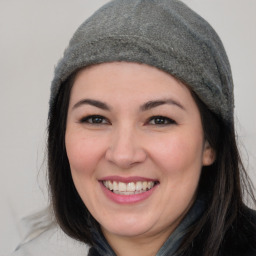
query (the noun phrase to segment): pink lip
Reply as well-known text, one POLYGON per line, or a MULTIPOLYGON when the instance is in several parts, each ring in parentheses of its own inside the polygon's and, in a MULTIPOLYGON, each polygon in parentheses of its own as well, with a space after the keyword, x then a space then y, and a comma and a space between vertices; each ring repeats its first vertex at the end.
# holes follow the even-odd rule
MULTIPOLYGON (((142 193, 131 195, 124 195, 116 194, 111 191, 104 186, 102 182, 103 180, 102 180, 98 183, 100 183, 102 190, 106 197, 110 199, 112 201, 118 204, 132 204, 140 202, 145 200, 151 196, 155 191, 159 185, 160 184, 155 185, 154 187, 149 190, 142 193)), ((147 179, 141 179, 141 177, 136 177, 136 179, 134 179, 135 177, 121 179, 121 180, 116 178, 115 176, 115 179, 110 179, 110 177, 105 177, 104 180, 111 180, 120 181, 126 183, 130 182, 134 182, 137 178, 137 181, 153 181, 155 180, 147 179)))
POLYGON ((100 181, 114 181, 126 183, 132 182, 143 181, 141 182, 145 181, 149 181, 147 182, 151 181, 155 182, 157 181, 156 179, 152 179, 138 176, 125 177, 117 176, 106 176, 108 177, 101 178, 100 181))

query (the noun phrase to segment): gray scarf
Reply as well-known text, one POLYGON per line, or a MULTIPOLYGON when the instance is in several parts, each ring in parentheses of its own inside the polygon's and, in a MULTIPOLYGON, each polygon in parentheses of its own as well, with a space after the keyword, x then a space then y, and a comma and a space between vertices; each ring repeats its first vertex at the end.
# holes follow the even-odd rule
MULTIPOLYGON (((189 229, 200 217, 205 209, 205 200, 202 198, 198 198, 186 216, 175 230, 169 237, 160 249, 156 255, 157 256, 178 256, 177 251, 189 229)), ((95 229, 93 233, 94 241, 94 246, 90 250, 88 256, 117 256, 109 245, 104 236, 97 231, 95 229)))

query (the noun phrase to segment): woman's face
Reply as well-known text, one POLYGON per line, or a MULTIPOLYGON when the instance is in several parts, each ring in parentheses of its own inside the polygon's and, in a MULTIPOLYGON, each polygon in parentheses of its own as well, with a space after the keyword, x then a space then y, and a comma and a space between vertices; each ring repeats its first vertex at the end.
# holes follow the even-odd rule
POLYGON ((168 74, 155 68, 143 64, 127 63, 108 63, 96 65, 79 72, 72 88, 68 112, 65 142, 72 175, 75 186, 81 198, 88 209, 101 226, 104 234, 110 242, 116 237, 160 237, 166 239, 182 219, 194 201, 202 166, 211 164, 213 160, 213 152, 204 138, 199 111, 187 87, 168 74))

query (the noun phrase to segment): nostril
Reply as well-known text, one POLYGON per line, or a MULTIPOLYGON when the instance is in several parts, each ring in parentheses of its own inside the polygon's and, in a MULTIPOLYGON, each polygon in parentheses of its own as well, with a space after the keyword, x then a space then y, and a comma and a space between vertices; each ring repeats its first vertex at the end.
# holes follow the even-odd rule
POLYGON ((109 147, 106 152, 105 156, 106 160, 117 165, 118 166, 122 168, 129 168, 134 165, 140 163, 144 162, 146 158, 146 153, 141 149, 135 147, 131 148, 132 147, 127 148, 125 147, 121 148, 115 147, 117 148, 111 147, 109 147))

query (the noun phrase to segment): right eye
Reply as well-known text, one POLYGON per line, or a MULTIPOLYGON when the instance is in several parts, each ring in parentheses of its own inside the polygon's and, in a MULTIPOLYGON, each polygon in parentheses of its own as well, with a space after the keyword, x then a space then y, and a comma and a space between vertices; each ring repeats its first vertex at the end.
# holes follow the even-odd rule
POLYGON ((80 121, 80 123, 97 124, 95 125, 108 124, 110 123, 105 117, 98 115, 90 115, 85 117, 83 117, 80 121))
POLYGON ((160 126, 166 126, 176 124, 176 123, 173 119, 163 116, 154 116, 150 118, 148 122, 148 124, 160 126))

